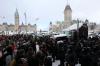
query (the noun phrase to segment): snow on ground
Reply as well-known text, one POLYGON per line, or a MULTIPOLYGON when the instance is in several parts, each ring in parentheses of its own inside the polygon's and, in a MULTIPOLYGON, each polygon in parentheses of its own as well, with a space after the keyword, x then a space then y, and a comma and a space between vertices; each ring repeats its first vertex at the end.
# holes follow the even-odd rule
POLYGON ((54 61, 52 66, 57 66, 61 63, 59 62, 61 61, 57 60, 55 62, 54 61))

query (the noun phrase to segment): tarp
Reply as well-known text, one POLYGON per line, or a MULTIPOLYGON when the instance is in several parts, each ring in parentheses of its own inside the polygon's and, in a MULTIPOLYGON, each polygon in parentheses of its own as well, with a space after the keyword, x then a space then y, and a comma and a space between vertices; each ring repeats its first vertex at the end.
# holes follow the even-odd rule
MULTIPOLYGON (((62 30, 63 31, 68 31, 77 29, 77 23, 76 23, 71 26, 67 28, 62 30)), ((79 29, 83 24, 84 23, 79 23, 79 29)))
POLYGON ((65 34, 60 34, 58 35, 54 35, 54 38, 61 37, 63 37, 67 35, 65 34))

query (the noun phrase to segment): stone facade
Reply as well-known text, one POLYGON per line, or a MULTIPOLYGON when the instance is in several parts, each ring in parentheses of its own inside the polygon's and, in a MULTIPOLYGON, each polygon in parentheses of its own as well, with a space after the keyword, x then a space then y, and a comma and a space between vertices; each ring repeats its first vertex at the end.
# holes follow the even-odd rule
POLYGON ((67 5, 65 8, 64 13, 64 28, 66 28, 72 25, 72 10, 70 6, 71 5, 67 5))
POLYGON ((67 5, 64 10, 64 21, 60 22, 62 21, 57 21, 55 25, 50 23, 49 31, 52 32, 50 31, 57 32, 61 31, 61 30, 66 28, 72 25, 72 10, 70 6, 71 5, 67 5))
POLYGON ((23 24, 19 25, 20 20, 18 10, 16 8, 16 11, 14 15, 15 23, 16 24, 12 24, 8 25, 7 23, 2 23, 4 24, 0 25, 0 32, 6 32, 4 31, 8 32, 9 35, 9 32, 14 32, 18 33, 21 32, 19 33, 24 32, 36 32, 37 30, 37 25, 36 24, 32 25, 31 24, 25 25, 22 23, 23 24))
MULTIPOLYGON (((76 23, 78 23, 78 22, 78 20, 72 20, 72 10, 70 6, 68 4, 65 8, 64 13, 64 21, 57 21, 56 24, 52 24, 52 22, 50 22, 49 31, 50 32, 60 32, 64 29, 66 29, 66 28, 71 26, 72 25, 76 23)), ((96 23, 94 22, 90 22, 86 19, 85 21, 79 20, 80 21, 79 22, 83 23, 85 23, 86 22, 88 26, 88 30, 91 31, 100 32, 100 25, 96 25, 96 23)))

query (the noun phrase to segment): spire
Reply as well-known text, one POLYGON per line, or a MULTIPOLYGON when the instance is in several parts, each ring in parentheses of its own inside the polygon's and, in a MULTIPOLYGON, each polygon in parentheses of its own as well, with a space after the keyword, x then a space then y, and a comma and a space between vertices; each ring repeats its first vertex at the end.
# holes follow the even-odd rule
POLYGON ((26 12, 24 13, 25 19, 25 23, 27 26, 27 17, 26 12))
POLYGON ((18 9, 16 7, 16 12, 18 12, 18 9))
POLYGON ((26 20, 26 11, 24 14, 26 20))
POLYGON ((15 16, 19 16, 18 9, 16 7, 15 16))
POLYGON ((35 23, 34 26, 37 26, 35 23))
POLYGON ((22 24, 23 25, 24 25, 23 21, 22 24))
POLYGON ((65 10, 69 10, 72 11, 72 10, 70 6, 71 5, 67 5, 65 8, 65 10))
POLYGON ((67 0, 67 4, 65 8, 65 10, 69 10, 72 11, 72 10, 70 6, 69 1, 67 0))
POLYGON ((50 25, 52 25, 52 22, 50 22, 50 25))

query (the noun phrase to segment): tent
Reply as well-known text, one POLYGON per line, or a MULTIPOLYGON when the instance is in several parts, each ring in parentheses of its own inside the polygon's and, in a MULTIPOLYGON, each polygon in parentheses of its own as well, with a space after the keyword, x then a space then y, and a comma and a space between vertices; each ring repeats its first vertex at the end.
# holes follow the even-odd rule
MULTIPOLYGON (((76 23, 71 26, 67 28, 62 30, 63 31, 67 31, 76 30, 77 28, 77 23, 76 23)), ((83 24, 84 23, 79 23, 79 29, 83 24)))
POLYGON ((58 35, 54 35, 54 38, 61 37, 63 37, 67 35, 65 34, 60 34, 58 35))

